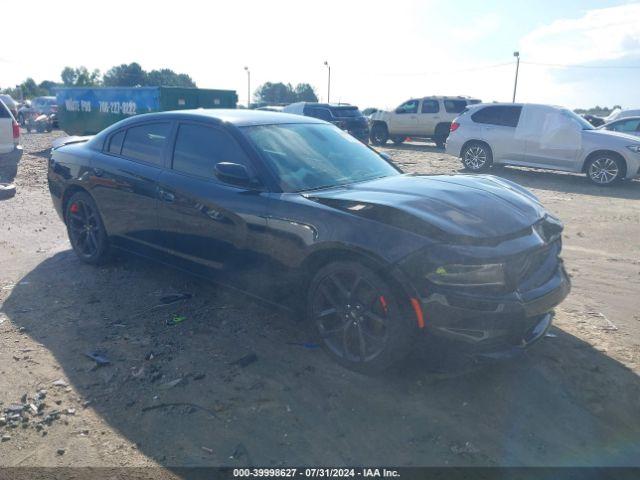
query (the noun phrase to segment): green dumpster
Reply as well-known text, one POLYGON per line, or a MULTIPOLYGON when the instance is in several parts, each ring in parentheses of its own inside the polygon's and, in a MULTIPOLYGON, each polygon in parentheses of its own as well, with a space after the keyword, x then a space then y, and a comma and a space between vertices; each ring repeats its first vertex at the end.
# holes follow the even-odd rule
POLYGON ((161 111, 202 108, 236 108, 238 98, 235 91, 177 87, 71 87, 56 89, 56 96, 58 107, 58 120, 61 129, 71 135, 88 135, 95 134, 110 125, 130 116, 145 113, 161 111))

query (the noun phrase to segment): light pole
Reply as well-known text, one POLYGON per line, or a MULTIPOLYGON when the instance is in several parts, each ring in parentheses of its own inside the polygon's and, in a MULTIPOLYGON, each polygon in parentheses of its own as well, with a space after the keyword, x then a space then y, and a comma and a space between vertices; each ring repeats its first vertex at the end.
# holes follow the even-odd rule
POLYGON ((249 67, 245 66, 244 69, 247 73, 247 109, 251 108, 250 107, 250 72, 249 67))
POLYGON ((515 80, 513 94, 513 98, 512 103, 515 103, 517 86, 518 78, 519 64, 520 56, 518 51, 516 51, 512 54, 516 57, 517 61, 516 66, 515 80))
POLYGON ((327 61, 325 61, 324 64, 328 69, 328 78, 327 97, 327 103, 330 103, 330 95, 331 75, 331 68, 327 61))

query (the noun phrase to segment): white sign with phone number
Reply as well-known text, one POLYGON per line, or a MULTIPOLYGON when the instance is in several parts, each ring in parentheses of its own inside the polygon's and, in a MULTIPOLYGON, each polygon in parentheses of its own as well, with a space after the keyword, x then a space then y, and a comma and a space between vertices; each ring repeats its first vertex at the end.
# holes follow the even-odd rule
MULTIPOLYGON (((136 115, 137 111, 135 102, 131 101, 127 102, 121 102, 115 101, 111 102, 105 101, 99 101, 99 112, 102 113, 121 114, 126 115, 136 115)), ((92 112, 92 106, 90 101, 79 100, 65 100, 65 107, 67 111, 74 112, 92 112)))

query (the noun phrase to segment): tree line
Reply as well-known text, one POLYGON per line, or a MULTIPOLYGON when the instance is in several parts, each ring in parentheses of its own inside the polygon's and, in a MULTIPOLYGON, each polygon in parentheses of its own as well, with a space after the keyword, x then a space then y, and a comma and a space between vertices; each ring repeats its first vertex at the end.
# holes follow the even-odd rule
POLYGON ((97 69, 90 71, 84 65, 76 68, 65 66, 60 75, 61 82, 46 80, 39 83, 30 77, 15 87, 11 88, 0 89, 0 92, 8 94, 17 99, 22 98, 32 98, 38 96, 54 95, 54 89, 58 87, 90 87, 99 86, 122 87, 145 86, 163 86, 196 87, 196 84, 188 74, 182 73, 177 73, 170 69, 163 69, 146 71, 136 62, 128 64, 123 64, 112 67, 103 74, 97 69))

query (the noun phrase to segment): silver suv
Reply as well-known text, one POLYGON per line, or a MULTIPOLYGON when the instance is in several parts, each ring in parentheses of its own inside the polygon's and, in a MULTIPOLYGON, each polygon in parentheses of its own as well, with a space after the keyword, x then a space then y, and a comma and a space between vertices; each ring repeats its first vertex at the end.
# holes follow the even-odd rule
POLYGON ((487 171, 493 164, 504 164, 582 173, 592 182, 599 185, 610 185, 621 179, 629 179, 640 176, 640 139, 627 134, 595 128, 581 117, 567 109, 553 106, 532 104, 496 104, 477 104, 467 108, 452 124, 446 146, 447 153, 461 158, 465 169, 475 172, 487 171))

